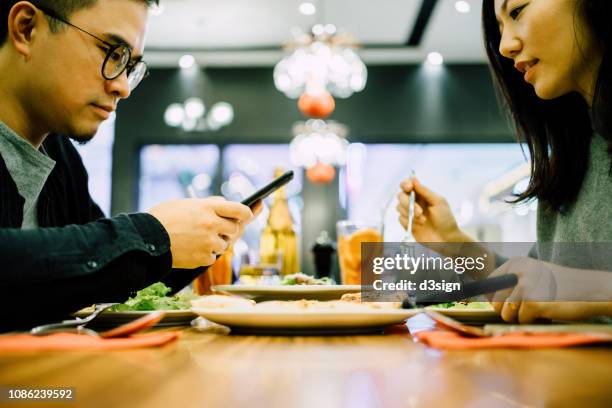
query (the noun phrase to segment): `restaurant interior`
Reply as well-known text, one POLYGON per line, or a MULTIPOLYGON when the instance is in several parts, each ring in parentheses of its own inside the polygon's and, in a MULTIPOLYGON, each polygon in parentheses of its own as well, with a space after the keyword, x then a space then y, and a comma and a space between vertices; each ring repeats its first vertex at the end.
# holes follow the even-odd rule
MULTIPOLYGON (((146 210, 162 200, 188 197, 188 186, 194 185, 198 197, 219 195, 238 200, 273 178, 276 167, 295 171, 296 179, 287 189, 287 198, 299 245, 301 270, 314 273, 311 247, 323 230, 335 239, 337 220, 348 219, 385 224, 385 241, 399 241, 403 233, 395 209, 399 183, 414 170, 421 181, 448 199, 461 227, 479 239, 494 242, 511 241, 534 242, 536 203, 515 206, 506 201, 527 186, 529 171, 527 152, 517 143, 510 122, 500 109, 481 41, 479 2, 429 1, 387 1, 381 9, 366 1, 331 0, 312 3, 314 10, 300 8, 301 2, 275 0, 222 2, 174 1, 165 1, 152 16, 148 28, 145 56, 151 74, 120 107, 91 143, 79 147, 90 174, 90 190, 106 215, 146 210), (339 40, 357 61, 356 73, 341 59, 335 76, 320 81, 339 81, 332 93, 336 108, 325 116, 311 116, 298 108, 298 99, 305 90, 305 72, 286 70, 295 89, 282 90, 283 74, 278 64, 304 49, 295 38, 317 38, 313 30, 331 30, 320 35, 323 46, 339 40), (315 137, 332 133, 332 137, 319 143, 315 137), (308 120, 325 129, 313 129, 307 125, 308 120), (215 123, 215 115, 221 115, 221 123, 215 123), (298 140, 305 133, 310 140, 298 140)), ((243 252, 258 251, 259 236, 267 220, 267 211, 247 228, 244 239, 236 247, 243 252)), ((292 64, 312 64, 294 59, 292 64)))
POLYGON ((471 308, 465 298, 419 304, 409 298, 368 304, 360 274, 368 241, 405 244, 407 234, 397 216, 399 184, 415 175, 422 184, 445 197, 461 229, 483 243, 522 243, 527 252, 536 239, 537 201, 509 202, 529 185, 530 164, 527 146, 517 141, 514 126, 496 90, 483 45, 480 0, 163 0, 150 10, 144 55, 150 74, 102 125, 91 142, 75 145, 88 172, 90 193, 107 217, 145 211, 166 200, 220 196, 239 202, 285 171, 293 171, 294 179, 265 199, 262 211, 225 255, 171 301, 179 305, 168 310, 137 309, 139 299, 170 299, 170 288, 150 286, 122 304, 95 305, 75 313, 79 335, 63 333, 37 337, 20 333, 0 344, 0 406, 9 400, 5 393, 41 389, 64 390, 78 406, 97 407, 235 407, 487 407, 612 406, 610 348, 612 332, 609 325, 588 326, 535 321, 533 325, 506 324, 486 298, 478 297, 471 308), (354 241, 346 236, 363 226, 367 232, 354 241), (436 302, 450 310, 420 308, 436 302), (93 317, 91 326, 78 319, 93 317), (330 299, 329 311, 320 305, 330 299))

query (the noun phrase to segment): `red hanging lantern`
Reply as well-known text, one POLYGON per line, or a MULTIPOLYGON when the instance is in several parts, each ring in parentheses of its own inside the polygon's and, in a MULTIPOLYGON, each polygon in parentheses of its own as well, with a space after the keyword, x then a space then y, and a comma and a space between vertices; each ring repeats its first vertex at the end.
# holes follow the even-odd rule
POLYGON ((332 95, 326 91, 319 93, 312 93, 306 92, 298 99, 298 108, 305 116, 313 118, 324 118, 329 116, 335 110, 335 101, 332 95))
POLYGON ((306 174, 309 181, 316 184, 325 184, 329 183, 334 180, 336 173, 334 167, 326 163, 318 162, 315 165, 307 169, 306 174))

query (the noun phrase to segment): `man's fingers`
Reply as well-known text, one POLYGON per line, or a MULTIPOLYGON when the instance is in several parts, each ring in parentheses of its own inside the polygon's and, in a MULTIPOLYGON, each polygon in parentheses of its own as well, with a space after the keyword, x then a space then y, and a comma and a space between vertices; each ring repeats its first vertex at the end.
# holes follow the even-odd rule
POLYGON ((263 208, 263 204, 262 200, 258 200, 256 203, 251 206, 251 208, 253 215, 254 219, 256 217, 262 212, 263 208))
POLYGON ((220 255, 226 252, 229 247, 229 242, 224 239, 220 236, 217 236, 211 244, 210 249, 213 254, 220 255))
POLYGON ((214 203, 214 209, 215 213, 221 217, 228 218, 241 221, 246 222, 253 218, 253 213, 249 207, 237 202, 225 201, 221 201, 218 203, 214 203))
POLYGON ((235 220, 227 218, 218 218, 218 225, 215 231, 220 235, 232 236, 238 233, 240 228, 239 223, 235 220))

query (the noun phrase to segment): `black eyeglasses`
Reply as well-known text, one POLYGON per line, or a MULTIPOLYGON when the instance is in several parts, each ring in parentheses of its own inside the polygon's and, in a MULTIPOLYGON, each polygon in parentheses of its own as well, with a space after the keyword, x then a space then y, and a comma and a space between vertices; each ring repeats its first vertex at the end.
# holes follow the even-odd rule
POLYGON ((131 91, 135 89, 148 74, 148 68, 146 63, 140 58, 134 61, 131 60, 131 54, 132 50, 130 46, 124 43, 120 43, 112 44, 98 37, 60 17, 52 11, 38 6, 36 7, 48 16, 79 30, 84 33, 94 38, 105 45, 107 48, 101 47, 106 53, 101 72, 103 77, 108 80, 113 80, 119 77, 125 71, 127 71, 128 83, 131 91))

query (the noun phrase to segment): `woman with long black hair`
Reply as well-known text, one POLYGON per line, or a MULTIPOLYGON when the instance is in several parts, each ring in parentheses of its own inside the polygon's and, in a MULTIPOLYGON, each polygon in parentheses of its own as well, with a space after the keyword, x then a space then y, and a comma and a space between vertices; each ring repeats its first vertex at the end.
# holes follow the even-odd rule
MULTIPOLYGON (((612 243, 612 23, 612 0, 484 0, 482 17, 485 45, 492 72, 499 90, 516 126, 519 141, 527 144, 531 161, 531 176, 528 188, 516 198, 516 202, 538 199, 538 243, 577 242, 612 243)), ((612 315, 612 277, 597 271, 583 271, 561 267, 562 255, 549 254, 536 258, 511 259, 492 274, 516 273, 520 279, 517 289, 496 293, 494 305, 505 320, 527 322, 540 318, 563 319, 583 319, 593 316, 612 315), (528 302, 524 296, 525 288, 543 268, 561 275, 581 272, 584 279, 576 290, 589 291, 588 302, 528 302)), ((414 235, 419 242, 474 242, 458 226, 445 199, 427 188, 415 179, 402 182, 398 208, 402 225, 407 228, 409 193, 414 190, 417 198, 413 230, 414 235)))

